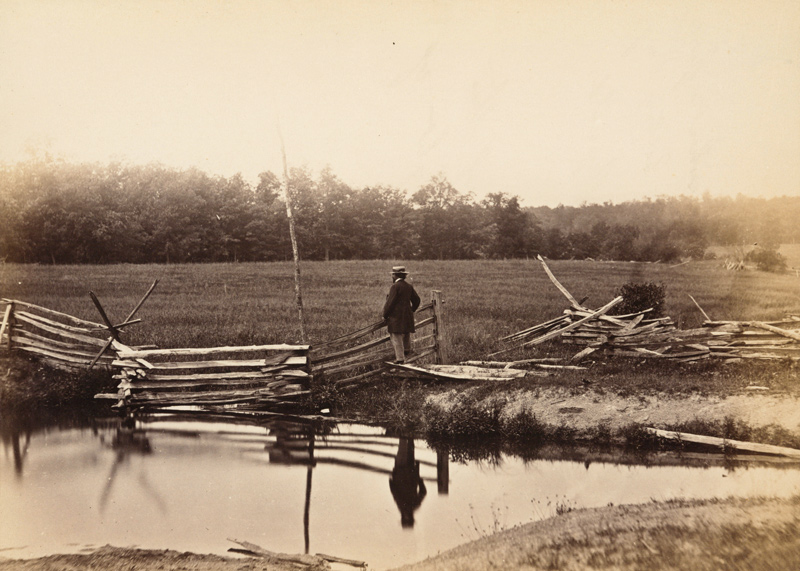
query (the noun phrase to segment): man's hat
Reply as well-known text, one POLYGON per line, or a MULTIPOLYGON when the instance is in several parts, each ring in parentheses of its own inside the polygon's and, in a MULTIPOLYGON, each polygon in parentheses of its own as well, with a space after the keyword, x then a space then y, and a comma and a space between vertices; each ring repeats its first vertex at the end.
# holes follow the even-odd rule
POLYGON ((393 266, 392 269, 392 274, 398 274, 407 275, 408 273, 406 270, 405 266, 393 266))

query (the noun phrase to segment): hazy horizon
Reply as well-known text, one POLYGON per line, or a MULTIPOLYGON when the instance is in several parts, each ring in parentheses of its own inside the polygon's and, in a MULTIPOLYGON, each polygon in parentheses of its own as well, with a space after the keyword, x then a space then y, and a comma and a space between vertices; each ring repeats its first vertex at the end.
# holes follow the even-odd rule
POLYGON ((263 170, 282 174, 280 126, 290 167, 307 167, 316 173, 327 166, 350 187, 391 186, 411 193, 441 174, 460 191, 481 198, 492 191, 519 195, 523 206, 577 205, 669 196, 800 196, 800 4, 790 1, 638 1, 624 3, 613 0, 497 1, 318 2, 192 1, 0 0, 0 162, 23 160, 31 149, 76 162, 158 162, 173 168, 196 167, 212 175, 242 175, 252 183, 263 170))

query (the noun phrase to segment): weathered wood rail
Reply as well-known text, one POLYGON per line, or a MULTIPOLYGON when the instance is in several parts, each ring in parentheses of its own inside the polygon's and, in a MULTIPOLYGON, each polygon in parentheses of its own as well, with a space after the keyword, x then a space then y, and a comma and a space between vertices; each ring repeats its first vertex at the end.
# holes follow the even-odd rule
MULTIPOLYGON (((35 356, 47 364, 60 369, 76 370, 88 367, 106 342, 108 332, 105 325, 82 319, 26 302, 2 298, 2 324, 0 324, 0 344, 9 350, 15 349, 35 356)), ((110 367, 114 355, 102 355, 97 361, 101 366, 110 367)))
MULTIPOLYGON (((385 365, 387 361, 393 361, 395 356, 390 341, 385 321, 380 321, 356 331, 313 347, 310 353, 312 372, 317 379, 325 378, 339 388, 345 389, 367 382, 386 369, 385 365)), ((442 316, 442 299, 441 292, 433 290, 430 302, 419 307, 416 313, 413 353, 407 362, 419 362, 430 359, 439 364, 444 363, 445 356, 444 337, 444 326, 442 316)))
MULTIPOLYGON (((34 355, 50 365, 61 369, 84 370, 96 365, 110 371, 119 382, 116 393, 102 393, 95 397, 114 400, 119 407, 150 408, 181 406, 216 407, 223 405, 251 405, 264 406, 289 403, 309 394, 314 376, 330 381, 340 388, 352 388, 386 371, 386 362, 395 359, 384 321, 377 323, 317 346, 285 344, 166 349, 149 347, 132 347, 120 342, 119 334, 125 326, 140 322, 132 318, 152 288, 123 323, 113 326, 93 293, 92 299, 105 323, 96 323, 18 300, 3 299, 0 342, 4 348, 24 351, 34 355)), ((443 363, 443 326, 441 314, 442 301, 440 292, 433 291, 430 302, 418 309, 414 353, 408 362, 418 362, 425 359, 443 363)))
POLYGON ((113 377, 120 381, 117 394, 96 395, 101 398, 112 398, 127 406, 174 406, 179 405, 264 404, 293 399, 308 394, 311 380, 308 363, 309 345, 269 345, 228 347, 137 350, 115 341, 112 345, 117 357, 110 364, 117 372, 113 377))

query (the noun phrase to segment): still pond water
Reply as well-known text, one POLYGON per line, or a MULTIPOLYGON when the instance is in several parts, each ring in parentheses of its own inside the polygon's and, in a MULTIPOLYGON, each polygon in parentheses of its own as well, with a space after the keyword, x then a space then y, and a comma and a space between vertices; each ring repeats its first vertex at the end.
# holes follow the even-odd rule
POLYGON ((152 416, 125 428, 118 419, 98 421, 89 427, 3 434, 4 452, 0 461, 0 556, 15 558, 72 552, 107 545, 225 554, 233 538, 252 542, 274 551, 290 553, 323 553, 366 561, 372 569, 385 569, 422 559, 497 530, 555 515, 558 510, 670 499, 761 495, 766 493, 788 496, 800 493, 800 471, 788 465, 737 464, 736 468, 712 460, 704 466, 632 464, 494 456, 493 460, 470 460, 456 451, 436 452, 422 440, 393 436, 380 428, 343 424, 321 431, 283 421, 254 424, 152 416))

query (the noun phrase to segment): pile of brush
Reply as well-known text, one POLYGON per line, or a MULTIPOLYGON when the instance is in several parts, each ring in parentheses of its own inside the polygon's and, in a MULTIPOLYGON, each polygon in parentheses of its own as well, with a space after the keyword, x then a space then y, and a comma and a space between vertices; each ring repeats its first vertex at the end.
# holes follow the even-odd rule
POLYGON ((554 276, 540 256, 540 262, 553 283, 570 302, 570 306, 558 317, 502 338, 507 347, 489 356, 494 356, 517 348, 527 348, 558 337, 564 343, 586 346, 570 359, 576 362, 599 350, 606 354, 619 356, 670 359, 679 362, 689 362, 714 357, 728 360, 751 359, 800 359, 800 316, 790 316, 779 322, 714 321, 707 318, 701 328, 679 331, 670 317, 648 318, 651 309, 626 315, 608 315, 609 311, 624 300, 619 296, 599 309, 593 310, 580 304, 554 276))

